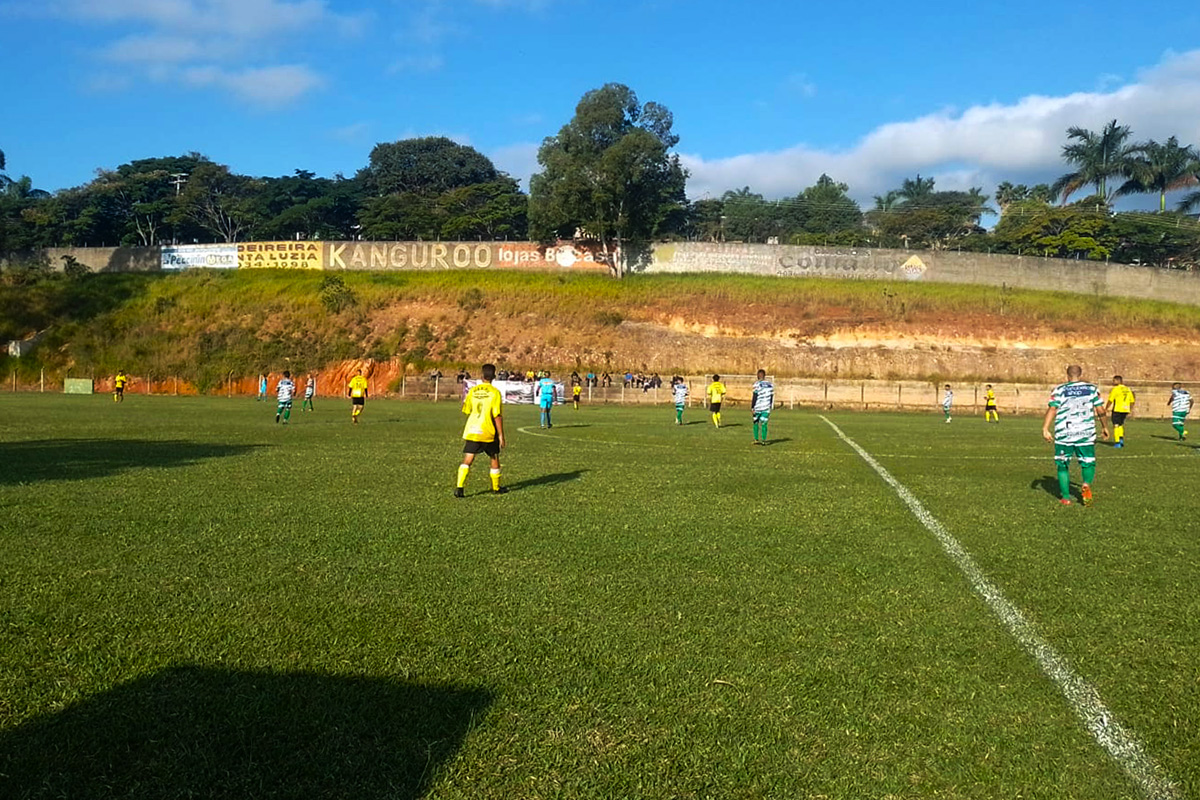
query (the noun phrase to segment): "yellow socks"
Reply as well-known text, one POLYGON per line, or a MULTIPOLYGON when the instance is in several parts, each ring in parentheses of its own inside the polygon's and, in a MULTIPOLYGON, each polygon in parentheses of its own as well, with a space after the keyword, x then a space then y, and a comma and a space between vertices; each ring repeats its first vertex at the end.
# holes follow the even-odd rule
POLYGON ((1123 441, 1124 435, 1124 425, 1115 425, 1113 429, 1114 441, 1119 442, 1123 441))
POLYGON ((500 486, 500 480, 501 474, 499 469, 490 469, 490 475, 493 491, 499 490, 500 486))
POLYGON ((457 476, 457 488, 463 488, 469 472, 469 468, 466 464, 459 465, 457 476))

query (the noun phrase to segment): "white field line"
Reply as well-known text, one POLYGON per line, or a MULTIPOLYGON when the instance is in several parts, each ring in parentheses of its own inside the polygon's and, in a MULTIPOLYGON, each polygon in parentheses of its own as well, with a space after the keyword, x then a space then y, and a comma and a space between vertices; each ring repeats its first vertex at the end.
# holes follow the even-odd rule
POLYGON ((1087 730, 1101 746, 1131 777, 1146 797, 1152 800, 1171 800, 1181 797, 1180 790, 1147 753, 1136 737, 1115 719, 1095 688, 1074 671, 1015 605, 986 577, 966 550, 905 486, 900 483, 862 447, 845 435, 837 425, 821 416, 839 437, 848 445, 893 489, 914 515, 937 539, 947 554, 968 580, 974 590, 987 604, 1011 634, 1034 659, 1045 673, 1058 687, 1087 730))

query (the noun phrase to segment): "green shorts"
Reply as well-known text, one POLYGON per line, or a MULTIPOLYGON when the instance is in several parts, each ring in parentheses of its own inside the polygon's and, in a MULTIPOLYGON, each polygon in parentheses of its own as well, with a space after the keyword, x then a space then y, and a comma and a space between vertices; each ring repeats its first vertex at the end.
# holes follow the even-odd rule
POLYGON ((1088 465, 1095 464, 1095 445, 1083 445, 1077 446, 1056 444, 1054 446, 1054 460, 1058 463, 1069 465, 1073 456, 1082 465, 1088 465))
POLYGON ((1180 413, 1178 412, 1173 412, 1172 417, 1172 424, 1184 424, 1188 415, 1187 412, 1180 413))
POLYGON ((769 421, 770 411, 755 411, 753 414, 753 423, 765 423, 769 421))

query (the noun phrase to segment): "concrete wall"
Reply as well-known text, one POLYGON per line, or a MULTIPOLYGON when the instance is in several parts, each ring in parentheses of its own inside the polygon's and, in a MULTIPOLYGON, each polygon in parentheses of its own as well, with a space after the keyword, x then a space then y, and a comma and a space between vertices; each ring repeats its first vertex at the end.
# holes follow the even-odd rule
POLYGON ((161 262, 160 250, 156 247, 68 247, 64 248, 48 248, 37 252, 9 254, 0 258, 0 269, 27 264, 41 264, 56 272, 61 272, 64 268, 63 256, 72 256, 93 272, 138 272, 159 271, 161 262))
POLYGON ((938 251, 910 251, 858 248, 830 248, 807 246, 700 243, 656 244, 652 258, 636 270, 647 274, 709 272, 801 277, 979 284, 1027 289, 1052 290, 1200 304, 1200 273, 1062 259, 938 251))
MULTIPOLYGON (((686 242, 659 244, 630 271, 645 274, 710 272, 795 277, 963 283, 1159 300, 1200 305, 1200 272, 1045 258, 938 251, 910 251, 856 248, 686 242)), ((604 255, 591 248, 564 243, 552 246, 523 242, 295 242, 237 244, 238 265, 244 268, 259 267, 340 270, 487 269, 544 269, 608 273, 604 255), (275 255, 285 246, 313 249, 312 257, 301 261, 262 258, 275 255)), ((159 248, 121 248, 58 248, 0 259, 0 268, 34 260, 59 271, 63 268, 62 256, 70 255, 95 272, 158 271, 165 260, 159 248)))

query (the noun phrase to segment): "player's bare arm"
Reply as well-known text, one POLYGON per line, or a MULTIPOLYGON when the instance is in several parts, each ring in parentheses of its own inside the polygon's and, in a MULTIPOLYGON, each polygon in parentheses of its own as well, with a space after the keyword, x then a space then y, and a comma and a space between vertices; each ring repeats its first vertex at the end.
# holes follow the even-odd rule
POLYGON ((1096 415, 1101 427, 1102 437, 1105 441, 1109 439, 1109 430, 1107 424, 1107 416, 1106 409, 1102 407, 1097 409, 1096 415))
POLYGON ((506 440, 504 432, 503 424, 501 415, 498 415, 493 418, 497 434, 497 440, 501 449, 506 448, 506 440))
POLYGON ((1054 438, 1052 430, 1057 411, 1055 407, 1048 408, 1045 416, 1042 434, 1045 441, 1049 442, 1053 442, 1054 438))

